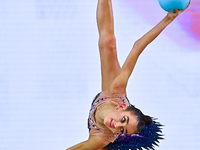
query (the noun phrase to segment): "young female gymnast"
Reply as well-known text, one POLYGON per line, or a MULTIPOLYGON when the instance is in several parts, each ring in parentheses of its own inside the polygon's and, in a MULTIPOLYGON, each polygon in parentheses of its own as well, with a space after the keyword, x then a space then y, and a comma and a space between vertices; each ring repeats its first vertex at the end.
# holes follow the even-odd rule
POLYGON ((120 66, 117 57, 116 45, 116 41, 114 33, 114 24, 113 17, 112 4, 111 0, 98 0, 97 13, 97 21, 99 33, 99 46, 101 61, 102 87, 102 92, 97 95, 92 103, 92 105, 89 114, 88 123, 88 127, 90 131, 89 139, 68 149, 69 150, 84 150, 113 149, 130 150, 145 148, 153 149, 153 145, 157 145, 158 139, 162 139, 160 127, 161 125, 152 118, 143 114, 141 111, 129 103, 129 101, 126 96, 126 89, 128 80, 133 70, 137 60, 139 56, 148 44, 154 40, 162 31, 168 25, 182 12, 178 10, 174 13, 169 12, 163 20, 141 38, 135 42, 133 47, 122 68, 120 66))

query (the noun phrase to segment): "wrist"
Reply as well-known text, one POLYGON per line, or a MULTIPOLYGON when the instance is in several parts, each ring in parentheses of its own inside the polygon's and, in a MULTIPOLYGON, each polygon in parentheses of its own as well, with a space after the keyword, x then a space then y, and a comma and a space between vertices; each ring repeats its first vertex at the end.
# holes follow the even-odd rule
POLYGON ((171 23, 176 17, 177 16, 173 16, 168 13, 164 19, 167 23, 171 23))
POLYGON ((175 12, 168 12, 166 17, 170 20, 168 21, 172 21, 183 11, 180 11, 177 9, 176 8, 175 12))

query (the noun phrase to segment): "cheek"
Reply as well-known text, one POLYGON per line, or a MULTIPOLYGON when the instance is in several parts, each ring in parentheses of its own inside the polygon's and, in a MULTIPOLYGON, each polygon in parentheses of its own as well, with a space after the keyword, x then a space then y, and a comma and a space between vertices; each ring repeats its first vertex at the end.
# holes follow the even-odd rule
POLYGON ((104 125, 108 127, 109 127, 109 118, 106 117, 104 120, 104 125))
POLYGON ((120 113, 116 114, 118 113, 115 114, 111 117, 117 122, 121 122, 121 120, 123 117, 124 116, 120 113))
POLYGON ((119 131, 116 127, 115 129, 111 128, 110 130, 115 134, 119 133, 119 131))

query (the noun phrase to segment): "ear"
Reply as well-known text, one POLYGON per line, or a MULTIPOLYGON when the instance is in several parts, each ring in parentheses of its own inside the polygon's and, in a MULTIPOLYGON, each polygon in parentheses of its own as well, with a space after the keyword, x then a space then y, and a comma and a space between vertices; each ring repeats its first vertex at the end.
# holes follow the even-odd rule
POLYGON ((125 104, 121 104, 117 106, 116 109, 117 110, 126 110, 128 106, 125 104))

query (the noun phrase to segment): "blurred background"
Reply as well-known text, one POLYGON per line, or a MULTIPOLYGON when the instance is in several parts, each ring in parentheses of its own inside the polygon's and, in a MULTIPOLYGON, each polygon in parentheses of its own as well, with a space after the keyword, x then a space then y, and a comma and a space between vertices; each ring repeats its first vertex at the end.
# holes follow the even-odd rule
MULTIPOLYGON (((88 114, 92 100, 97 93, 101 91, 101 81, 100 62, 98 48, 98 34, 96 20, 96 12, 97 0, 18 0, 0 0, 0 150, 9 150, 13 149, 18 150, 64 150, 88 138, 87 120, 88 114)), ((161 141, 159 150, 175 150, 179 149, 184 150, 198 150, 200 145, 200 131, 198 127, 200 123, 199 110, 200 102, 200 0, 192 0, 189 8, 164 30, 160 36, 149 45, 140 57, 128 85, 127 92, 128 97, 132 103, 141 109, 144 113, 152 116, 158 118, 161 123, 165 125, 163 131, 165 135, 165 140, 161 141)), ((115 32, 117 41, 118 57, 122 66, 135 41, 156 25, 167 13, 159 5, 158 0, 113 0, 113 6, 115 21, 115 32)))

